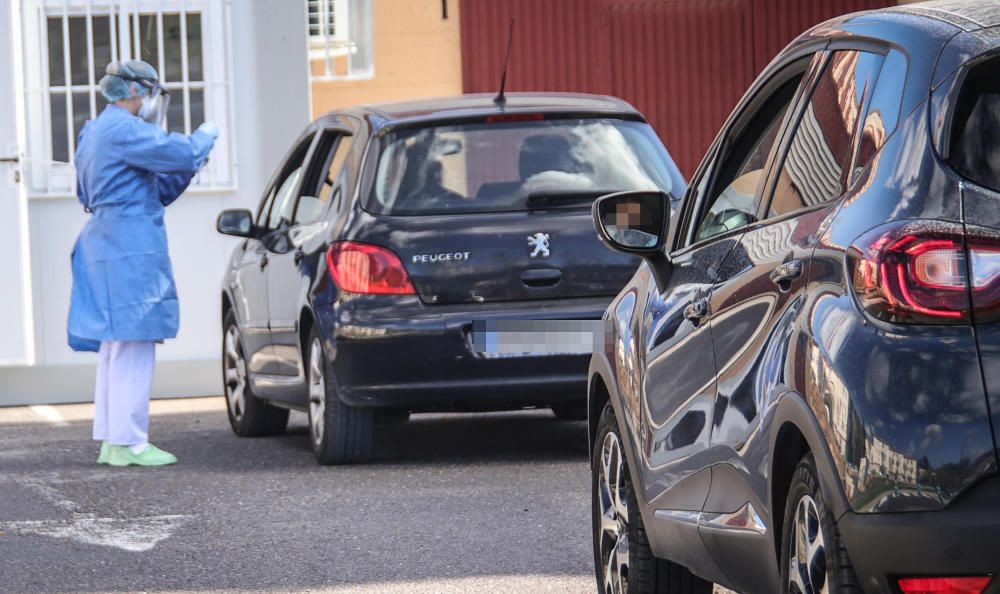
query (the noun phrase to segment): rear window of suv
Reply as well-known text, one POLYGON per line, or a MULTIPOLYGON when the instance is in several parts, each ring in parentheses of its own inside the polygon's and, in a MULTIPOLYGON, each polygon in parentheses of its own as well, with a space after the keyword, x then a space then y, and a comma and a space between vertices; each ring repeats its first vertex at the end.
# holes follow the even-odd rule
POLYGON ((961 90, 952 126, 951 146, 949 162, 961 175, 978 184, 1000 192, 1000 145, 997 141, 1000 136, 1000 58, 974 67, 968 74, 961 90))
POLYGON ((418 215, 517 211, 535 208, 588 208, 595 198, 608 193, 631 190, 660 190, 668 192, 683 185, 678 171, 650 126, 641 122, 611 119, 567 119, 543 120, 541 115, 507 116, 515 121, 493 121, 399 130, 382 135, 378 145, 379 155, 373 186, 365 208, 374 213, 393 215, 418 215))

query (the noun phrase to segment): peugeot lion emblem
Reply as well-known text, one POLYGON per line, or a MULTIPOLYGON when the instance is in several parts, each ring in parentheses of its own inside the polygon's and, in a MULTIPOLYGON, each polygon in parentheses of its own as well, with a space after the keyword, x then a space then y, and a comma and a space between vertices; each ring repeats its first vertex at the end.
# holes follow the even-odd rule
POLYGON ((550 253, 549 246, 549 234, 538 232, 527 237, 528 245, 532 250, 529 254, 531 258, 542 257, 549 257, 550 253))

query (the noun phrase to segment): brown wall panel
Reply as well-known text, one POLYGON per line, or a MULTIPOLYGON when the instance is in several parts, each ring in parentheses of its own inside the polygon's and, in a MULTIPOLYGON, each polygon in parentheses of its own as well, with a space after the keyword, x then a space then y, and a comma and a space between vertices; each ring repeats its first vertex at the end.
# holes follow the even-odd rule
POLYGON ((495 92, 498 88, 511 16, 516 19, 507 90, 516 91, 575 91, 613 94, 626 99, 645 114, 660 135, 685 175, 690 176, 719 128, 750 83, 779 50, 801 32, 819 22, 840 14, 895 4, 894 0, 461 0, 463 83, 464 92, 495 92))

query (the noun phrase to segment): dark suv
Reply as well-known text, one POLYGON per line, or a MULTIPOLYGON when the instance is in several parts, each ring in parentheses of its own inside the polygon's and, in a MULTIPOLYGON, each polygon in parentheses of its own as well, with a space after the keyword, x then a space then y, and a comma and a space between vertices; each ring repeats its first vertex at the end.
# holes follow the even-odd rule
POLYGON ((682 194, 685 185, 674 163, 644 118, 624 101, 602 96, 510 93, 504 101, 481 95, 356 108, 327 114, 310 125, 293 146, 267 187, 257 212, 225 210, 217 221, 220 232, 247 238, 236 247, 223 282, 221 317, 224 331, 223 372, 231 425, 239 436, 274 434, 285 429, 289 408, 309 411, 313 449, 321 463, 358 462, 370 452, 376 418, 403 419, 412 411, 490 410, 549 405, 561 417, 586 418, 587 368, 591 343, 578 350, 489 349, 503 333, 489 329, 498 321, 599 320, 608 303, 634 273, 640 259, 604 249, 594 232, 589 211, 594 200, 609 191, 651 189, 682 194), (484 345, 476 346, 476 323, 486 324, 484 345))
POLYGON ((710 593, 712 581, 744 593, 1000 593, 1000 480, 994 431, 1000 421, 1000 4, 951 1, 851 15, 821 24, 794 41, 766 68, 726 122, 688 188, 674 221, 665 196, 642 191, 605 197, 594 204, 594 219, 605 241, 620 251, 643 255, 645 262, 606 312, 610 334, 591 362, 589 405, 592 452, 594 551, 600 592, 710 593))

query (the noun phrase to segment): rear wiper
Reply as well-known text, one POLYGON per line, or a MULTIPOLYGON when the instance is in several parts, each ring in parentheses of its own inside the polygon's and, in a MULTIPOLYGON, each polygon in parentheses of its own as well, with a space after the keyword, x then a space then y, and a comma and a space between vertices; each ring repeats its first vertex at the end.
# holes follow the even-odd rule
POLYGON ((612 193, 612 191, 598 191, 594 190, 584 191, 571 191, 556 191, 534 192, 527 196, 526 204, 528 208, 537 208, 555 205, 586 203, 592 202, 601 196, 612 193))

